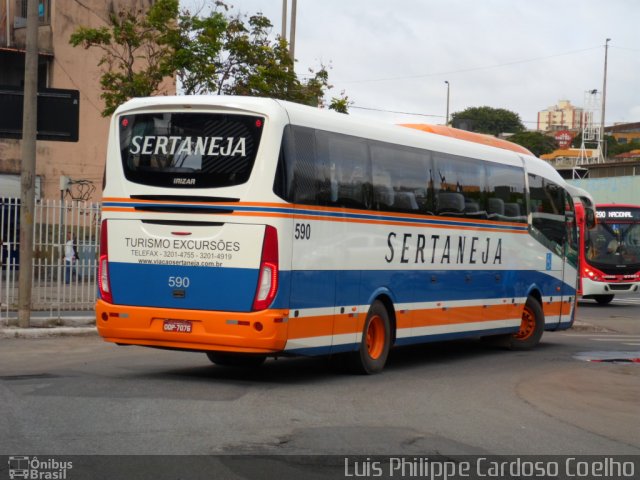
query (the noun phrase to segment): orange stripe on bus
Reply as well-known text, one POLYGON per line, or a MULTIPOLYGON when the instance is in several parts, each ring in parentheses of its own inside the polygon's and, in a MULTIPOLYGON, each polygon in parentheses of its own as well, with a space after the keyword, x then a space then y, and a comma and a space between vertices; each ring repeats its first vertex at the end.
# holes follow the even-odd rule
MULTIPOLYGON (((222 202, 194 202, 186 201, 179 203, 198 205, 222 206, 231 208, 236 207, 258 207, 291 209, 301 211, 323 212, 335 214, 339 213, 355 215, 374 215, 378 217, 401 218, 414 221, 418 226, 425 226, 424 220, 440 221, 444 220, 459 222, 459 225, 432 225, 441 228, 456 228, 478 230, 483 230, 476 225, 492 226, 497 225, 504 226, 523 227, 524 223, 504 221, 498 222, 482 219, 471 219, 455 217, 440 217, 432 215, 416 216, 416 214, 387 212, 374 212, 367 210, 348 209, 335 207, 322 207, 283 203, 240 202, 236 203, 222 202)), ((301 219, 311 220, 342 221, 358 223, 369 223, 398 226, 409 225, 411 223, 395 220, 386 220, 378 218, 365 219, 343 218, 332 215, 322 216, 302 213, 276 212, 252 212, 230 211, 228 215, 290 218, 294 216, 301 219)), ((151 203, 171 205, 177 203, 173 201, 126 199, 105 197, 102 202, 136 203, 142 205, 151 203)), ((109 206, 102 209, 106 211, 119 212, 134 211, 134 207, 121 207, 109 206)))
MULTIPOLYGON (((450 225, 426 224, 423 222, 408 222, 387 220, 371 219, 358 219, 342 217, 322 217, 310 215, 301 215, 289 213, 259 212, 230 212, 223 215, 247 217, 274 218, 292 218, 317 221, 325 221, 392 226, 421 227, 426 227, 440 229, 455 229, 469 231, 479 231, 496 232, 496 229, 481 226, 467 225, 450 225)), ((134 207, 103 207, 103 212, 120 212, 135 213, 134 207)), ((505 230, 505 232, 515 234, 527 234, 528 232, 524 230, 505 230)))

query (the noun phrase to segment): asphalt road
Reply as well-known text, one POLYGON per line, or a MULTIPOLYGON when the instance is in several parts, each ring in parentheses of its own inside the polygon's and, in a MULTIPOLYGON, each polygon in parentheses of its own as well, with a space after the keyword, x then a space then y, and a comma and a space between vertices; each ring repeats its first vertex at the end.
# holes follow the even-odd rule
POLYGON ((35 339, 0 339, 0 456, 41 451, 51 455, 104 454, 309 454, 367 455, 558 454, 640 454, 640 364, 628 360, 640 356, 640 304, 616 302, 606 307, 582 301, 579 310, 577 328, 567 332, 545 332, 541 346, 529 352, 514 352, 493 348, 480 341, 462 341, 393 350, 384 373, 372 376, 355 376, 333 371, 324 359, 269 359, 261 369, 253 371, 227 369, 210 365, 205 355, 112 345, 93 335, 35 339))

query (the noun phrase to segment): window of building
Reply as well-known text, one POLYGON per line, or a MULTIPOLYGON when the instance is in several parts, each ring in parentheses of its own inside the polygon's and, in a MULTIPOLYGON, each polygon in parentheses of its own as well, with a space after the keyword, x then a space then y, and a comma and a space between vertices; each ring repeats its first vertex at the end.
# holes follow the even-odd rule
MULTIPOLYGON (((46 25, 50 24, 51 13, 50 15, 51 4, 51 0, 38 0, 38 16, 40 25, 46 25)), ((28 14, 28 0, 19 0, 18 11, 14 23, 14 28, 22 28, 26 27, 26 21, 28 14)))

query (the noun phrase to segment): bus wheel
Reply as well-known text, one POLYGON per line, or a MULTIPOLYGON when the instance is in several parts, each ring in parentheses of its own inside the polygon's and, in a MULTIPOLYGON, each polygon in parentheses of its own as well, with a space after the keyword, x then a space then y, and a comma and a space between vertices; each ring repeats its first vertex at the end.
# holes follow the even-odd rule
POLYGON ((262 355, 229 354, 213 352, 207 352, 206 354, 209 360, 216 365, 228 367, 252 368, 256 368, 262 365, 266 361, 266 356, 262 355))
POLYGON ((359 349, 351 354, 350 361, 353 371, 363 374, 370 374, 379 373, 384 368, 388 355, 391 343, 391 332, 389 316, 386 308, 382 302, 376 300, 371 306, 367 315, 363 330, 362 338, 359 349))
POLYGON ((524 350, 532 348, 538 344, 543 334, 545 323, 544 314, 540 304, 534 297, 529 297, 526 302, 522 315, 520 328, 518 332, 510 336, 507 343, 508 348, 514 350, 524 350))
POLYGON ((598 304, 603 305, 609 304, 613 299, 615 295, 594 295, 593 297, 596 301, 598 304))

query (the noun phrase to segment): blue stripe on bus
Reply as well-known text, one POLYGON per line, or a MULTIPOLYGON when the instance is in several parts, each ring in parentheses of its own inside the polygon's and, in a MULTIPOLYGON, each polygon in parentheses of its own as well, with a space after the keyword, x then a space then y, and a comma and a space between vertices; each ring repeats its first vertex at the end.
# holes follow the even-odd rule
POLYGON ((321 308, 336 305, 367 305, 371 300, 370 295, 381 288, 390 292, 395 303, 440 302, 480 299, 516 298, 526 296, 532 285, 537 285, 544 297, 572 296, 576 294, 575 289, 568 285, 543 272, 534 271, 500 270, 481 271, 393 270, 365 270, 361 271, 295 271, 291 273, 291 301, 289 309, 321 308))
MULTIPOLYGON (((291 310, 340 306, 366 305, 371 303, 373 292, 387 290, 395 303, 441 302, 481 299, 517 298, 526 296, 533 284, 539 288, 544 297, 575 296, 575 289, 544 272, 508 270, 473 271, 435 270, 311 270, 280 271, 278 294, 270 308, 291 310)), ((257 285, 258 269, 156 265, 110 262, 110 274, 114 300, 117 304, 158 307, 245 312, 250 312, 257 285), (189 286, 184 289, 184 298, 174 298, 174 290, 181 287, 169 287, 169 277, 189 278, 189 286)))
POLYGON ((110 262, 109 269, 114 302, 123 305, 205 310, 221 310, 235 312, 250 312, 256 291, 258 269, 178 266, 174 265, 152 265, 110 262), (189 285, 185 288, 180 286, 169 287, 169 277, 176 279, 188 278, 189 285), (184 290, 184 297, 179 299, 179 290, 184 290))

